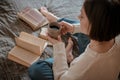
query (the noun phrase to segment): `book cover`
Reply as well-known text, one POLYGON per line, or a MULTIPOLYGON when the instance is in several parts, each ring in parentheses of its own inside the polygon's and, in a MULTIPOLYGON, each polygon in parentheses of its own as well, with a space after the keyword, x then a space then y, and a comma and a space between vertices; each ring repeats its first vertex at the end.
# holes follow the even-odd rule
POLYGON ((41 12, 36 9, 28 7, 24 8, 21 12, 18 13, 18 17, 25 22, 30 25, 33 30, 39 29, 41 27, 49 23, 47 19, 44 15, 41 14, 43 13, 39 13, 41 12))
POLYGON ((17 46, 16 46, 9 52, 8 59, 9 59, 23 65, 27 67, 28 67, 32 64, 39 59, 39 56, 29 51, 17 46))
POLYGON ((47 45, 47 41, 34 36, 32 34, 24 33, 26 32, 21 32, 19 37, 15 38, 16 44, 16 46, 10 51, 8 55, 8 59, 9 59, 25 66, 28 67, 32 64, 37 60, 38 60, 38 57, 39 59, 42 53, 46 47, 47 45))

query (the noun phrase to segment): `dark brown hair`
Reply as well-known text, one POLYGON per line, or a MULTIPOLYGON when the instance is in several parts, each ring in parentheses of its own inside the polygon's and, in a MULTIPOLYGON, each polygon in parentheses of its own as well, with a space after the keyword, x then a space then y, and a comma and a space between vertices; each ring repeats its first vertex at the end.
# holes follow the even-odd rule
POLYGON ((99 41, 108 41, 114 38, 118 35, 120 34, 120 0, 85 0, 83 7, 84 7, 86 15, 87 15, 89 21, 91 26, 89 36, 91 39, 99 41))

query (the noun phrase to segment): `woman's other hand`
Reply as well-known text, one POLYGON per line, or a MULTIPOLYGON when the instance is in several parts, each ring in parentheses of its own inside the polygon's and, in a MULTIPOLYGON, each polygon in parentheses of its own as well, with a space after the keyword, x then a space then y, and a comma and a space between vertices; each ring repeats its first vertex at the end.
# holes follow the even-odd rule
POLYGON ((58 43, 61 42, 62 42, 60 35, 59 35, 57 39, 51 38, 48 34, 47 38, 49 42, 50 41, 53 45, 58 43))
POLYGON ((68 40, 68 45, 66 46, 66 50, 67 62, 70 63, 71 63, 71 62, 73 59, 74 58, 72 54, 73 44, 73 42, 70 37, 68 40))
POLYGON ((61 29, 61 34, 66 34, 68 32, 73 33, 74 29, 73 25, 64 21, 58 23, 60 24, 62 28, 61 29))

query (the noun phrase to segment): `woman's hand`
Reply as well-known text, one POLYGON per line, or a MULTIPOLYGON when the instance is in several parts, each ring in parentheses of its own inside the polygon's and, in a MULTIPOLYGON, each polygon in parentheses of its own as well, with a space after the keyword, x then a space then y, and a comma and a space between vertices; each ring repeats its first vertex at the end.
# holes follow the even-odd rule
POLYGON ((74 30, 74 29, 73 25, 64 21, 58 23, 60 24, 62 28, 61 29, 61 34, 66 34, 68 32, 72 33, 74 30))
MULTIPOLYGON (((68 40, 68 45, 66 46, 66 50, 67 62, 70 63, 73 59, 74 58, 72 54, 73 43, 70 37, 68 40)), ((61 38, 62 37, 58 36, 58 39, 51 38, 50 36, 47 36, 48 41, 50 41, 53 45, 58 43, 63 41, 61 39, 61 38)))
POLYGON ((51 38, 48 34, 47 38, 49 42, 50 41, 53 45, 57 43, 62 42, 60 35, 59 34, 58 39, 51 38))
POLYGON ((68 43, 67 47, 66 45, 66 50, 67 62, 70 63, 71 63, 71 62, 73 59, 74 58, 72 54, 73 44, 72 40, 70 39, 72 38, 69 38, 68 43))

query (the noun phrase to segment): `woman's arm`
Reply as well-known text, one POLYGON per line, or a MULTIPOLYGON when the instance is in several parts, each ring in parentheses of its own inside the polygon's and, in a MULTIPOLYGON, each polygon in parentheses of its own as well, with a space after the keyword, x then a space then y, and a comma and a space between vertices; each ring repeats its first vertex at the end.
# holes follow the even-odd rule
POLYGON ((68 69, 68 65, 66 56, 65 45, 65 44, 61 42, 53 45, 54 53, 53 51, 54 57, 53 69, 54 75, 54 80, 59 80, 61 74, 62 76, 68 69))
POLYGON ((82 55, 73 61, 70 67, 68 67, 66 56, 65 46, 64 43, 60 43, 62 42, 56 44, 55 43, 53 47, 54 49, 54 54, 53 52, 54 56, 53 70, 54 74, 54 80, 83 80, 85 77, 84 76, 89 69, 88 67, 91 67, 88 65, 92 64, 90 62, 92 58, 87 57, 86 55, 82 55))

